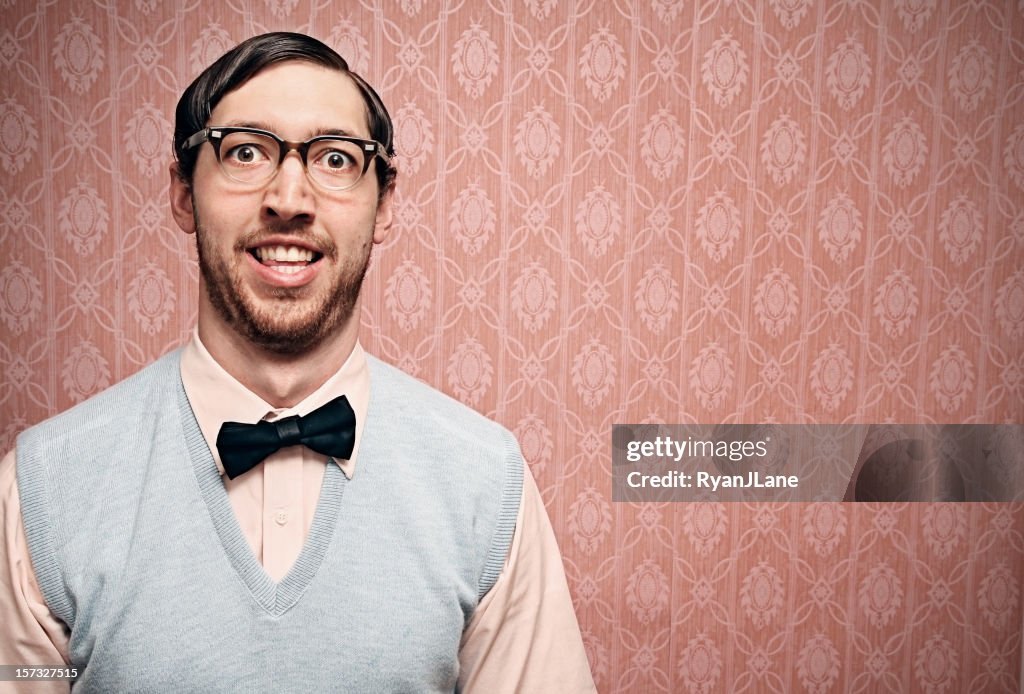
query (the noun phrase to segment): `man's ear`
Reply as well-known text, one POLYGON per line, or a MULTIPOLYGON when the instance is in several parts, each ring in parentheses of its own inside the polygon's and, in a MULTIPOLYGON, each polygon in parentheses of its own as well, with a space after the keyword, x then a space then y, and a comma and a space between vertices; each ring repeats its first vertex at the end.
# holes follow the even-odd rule
POLYGON ((180 228, 187 234, 195 234, 196 228, 193 208, 191 187, 180 177, 178 164, 175 160, 169 167, 169 200, 173 217, 180 228))
POLYGON ((394 187, 392 184, 382 195, 378 204, 374 228, 373 240, 375 244, 380 244, 386 239, 391 230, 393 219, 393 212, 392 205, 394 194, 394 187))

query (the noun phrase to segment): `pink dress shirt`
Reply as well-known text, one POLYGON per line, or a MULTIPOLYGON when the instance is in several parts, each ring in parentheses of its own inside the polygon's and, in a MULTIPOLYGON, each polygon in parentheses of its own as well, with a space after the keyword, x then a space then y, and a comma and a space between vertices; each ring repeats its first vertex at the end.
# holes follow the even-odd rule
MULTIPOLYGON (((551 692, 566 693, 595 691, 554 535, 533 477, 526 471, 514 537, 503 572, 490 592, 483 598, 465 630, 459 652, 459 688, 465 692, 551 692)), ((228 496, 252 552, 275 582, 284 577, 301 551, 315 511, 327 457, 298 445, 278 451, 252 470, 233 480, 223 477, 228 496)), ((358 344, 341 369, 294 408, 273 408, 222 369, 195 335, 182 353, 181 372, 184 389, 219 470, 224 473, 215 443, 218 430, 225 421, 254 422, 304 414, 345 393, 357 416, 355 448, 351 459, 337 463, 347 478, 357 474, 359 445, 371 387, 365 354, 358 344)), ((16 454, 12 450, 0 462, 0 577, 0 663, 21 665, 68 664, 68 629, 48 609, 37 584, 25 540, 15 473, 16 454)), ((69 692, 68 682, 0 682, 0 692, 69 692)))

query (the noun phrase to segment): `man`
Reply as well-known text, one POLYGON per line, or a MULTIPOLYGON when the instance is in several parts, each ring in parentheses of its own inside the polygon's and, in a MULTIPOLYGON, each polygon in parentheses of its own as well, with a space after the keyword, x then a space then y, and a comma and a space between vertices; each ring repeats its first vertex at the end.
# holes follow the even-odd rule
MULTIPOLYGON (((175 162, 170 169, 170 203, 177 224, 196 239, 202 273, 198 325, 190 343, 109 390, 22 434, 0 468, 3 570, 0 574, 0 663, 70 665, 79 673, 75 691, 358 692, 572 692, 594 690, 555 542, 537 490, 508 431, 363 352, 358 341, 359 290, 373 247, 390 232, 394 176, 391 119, 376 93, 327 46, 301 34, 274 33, 246 40, 207 69, 183 94, 176 110, 175 162)), ((33 683, 41 691, 68 690, 64 682, 33 683)))

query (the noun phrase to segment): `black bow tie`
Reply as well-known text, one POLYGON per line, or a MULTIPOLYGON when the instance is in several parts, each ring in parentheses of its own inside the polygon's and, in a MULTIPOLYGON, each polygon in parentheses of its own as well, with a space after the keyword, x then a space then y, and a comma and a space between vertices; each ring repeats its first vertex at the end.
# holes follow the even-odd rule
POLYGON ((216 444, 226 475, 232 479, 250 470, 267 457, 282 448, 301 444, 316 452, 338 459, 350 459, 354 445, 355 429, 355 413, 343 394, 304 416, 293 415, 274 422, 262 421, 252 424, 225 422, 218 433, 216 444))

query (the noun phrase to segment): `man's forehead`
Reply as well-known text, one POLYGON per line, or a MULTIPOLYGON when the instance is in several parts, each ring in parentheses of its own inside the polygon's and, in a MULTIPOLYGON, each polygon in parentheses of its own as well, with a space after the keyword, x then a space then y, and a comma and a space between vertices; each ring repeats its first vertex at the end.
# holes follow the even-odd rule
POLYGON ((370 137, 365 100, 354 80, 343 71, 306 61, 290 60, 269 65, 254 74, 234 89, 224 95, 211 114, 210 125, 242 125, 276 131, 285 127, 305 133, 302 137, 311 137, 320 134, 347 134, 359 137, 370 137))

